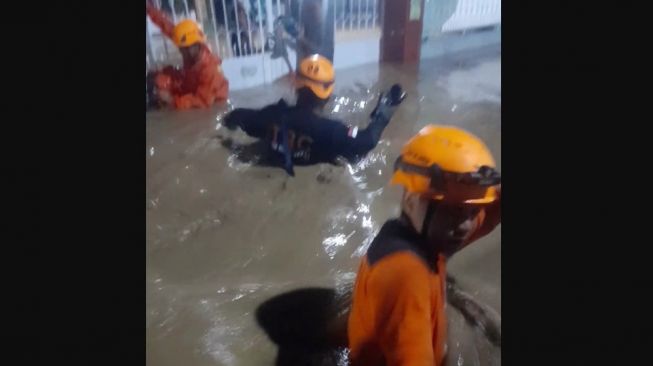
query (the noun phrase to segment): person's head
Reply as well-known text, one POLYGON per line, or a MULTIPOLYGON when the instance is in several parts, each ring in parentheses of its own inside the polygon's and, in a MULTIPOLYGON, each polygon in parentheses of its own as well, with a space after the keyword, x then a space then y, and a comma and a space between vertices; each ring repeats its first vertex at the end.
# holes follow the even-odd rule
POLYGON ((179 48, 184 64, 191 65, 195 64, 198 60, 200 56, 201 50, 201 44, 197 43, 187 47, 183 47, 179 48))
POLYGON ((318 54, 314 54, 301 60, 297 72, 295 83, 297 94, 297 105, 309 108, 320 108, 324 106, 332 94, 335 80, 335 74, 332 63, 326 58, 318 54))
POLYGON ((201 44, 205 43, 205 38, 204 34, 197 23, 189 19, 185 19, 178 23, 173 30, 173 40, 175 44, 179 49, 185 64, 194 64, 199 57, 201 49, 201 44))
POLYGON ((464 246, 476 228, 477 217, 483 208, 497 199, 497 187, 501 181, 500 175, 495 169, 496 165, 492 156, 485 144, 475 136, 463 130, 448 126, 430 125, 425 127, 404 146, 400 156, 395 164, 395 172, 390 183, 402 185, 405 189, 402 201, 402 211, 412 227, 428 242, 431 247, 446 256, 450 256, 464 246))

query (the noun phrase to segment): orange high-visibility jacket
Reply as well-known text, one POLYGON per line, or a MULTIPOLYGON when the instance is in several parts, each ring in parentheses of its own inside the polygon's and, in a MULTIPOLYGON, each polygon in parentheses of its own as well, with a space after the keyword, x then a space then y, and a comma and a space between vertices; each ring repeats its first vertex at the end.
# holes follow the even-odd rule
MULTIPOLYGON (((400 365, 425 366, 443 365, 447 331, 445 308, 446 298, 446 265, 444 256, 426 252, 418 245, 421 237, 398 220, 391 220, 386 222, 361 261, 354 288, 352 309, 348 321, 348 339, 352 366, 400 365)), ((491 232, 500 222, 500 199, 478 215, 476 229, 467 244, 491 232)))
MULTIPOLYGON (((177 109, 204 108, 226 100, 228 96, 229 84, 219 68, 223 61, 217 56, 212 54, 210 50, 206 45, 202 43, 199 60, 193 65, 189 66, 185 65, 181 72, 172 72, 169 68, 158 73, 155 79, 156 84, 158 88, 168 90, 174 98, 174 105, 177 109)), ((174 25, 163 12, 152 6, 147 6, 147 12, 152 21, 157 25, 168 38, 172 39, 174 25)))

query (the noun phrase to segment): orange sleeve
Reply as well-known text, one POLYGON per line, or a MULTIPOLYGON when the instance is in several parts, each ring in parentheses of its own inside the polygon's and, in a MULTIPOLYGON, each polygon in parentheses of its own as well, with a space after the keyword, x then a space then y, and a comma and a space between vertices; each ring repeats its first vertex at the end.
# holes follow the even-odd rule
POLYGON ((204 65, 200 74, 196 91, 193 93, 173 95, 175 107, 178 109, 187 109, 196 107, 201 108, 207 107, 211 105, 217 100, 226 100, 228 91, 228 83, 222 74, 218 69, 218 65, 221 63, 220 59, 212 55, 213 60, 207 60, 204 65))
POLYGON ((181 94, 173 95, 175 107, 178 109, 187 109, 196 107, 201 108, 210 106, 216 100, 213 90, 214 79, 217 72, 211 72, 207 66, 201 73, 197 89, 194 93, 181 94))
POLYGON ((377 309, 375 322, 376 332, 382 352, 388 366, 410 365, 415 366, 435 366, 432 335, 432 311, 431 296, 429 284, 429 271, 424 262, 411 253, 403 252, 390 255, 375 264, 368 288, 372 305, 377 309))
POLYGON ((167 37, 171 39, 173 34, 174 24, 167 16, 164 12, 154 6, 148 1, 146 4, 146 10, 148 15, 154 24, 156 24, 167 37))
POLYGON ((197 108, 203 108, 209 105, 205 102, 203 98, 197 94, 189 93, 190 94, 178 95, 173 95, 174 102, 175 108, 181 110, 188 109, 196 107, 197 108))

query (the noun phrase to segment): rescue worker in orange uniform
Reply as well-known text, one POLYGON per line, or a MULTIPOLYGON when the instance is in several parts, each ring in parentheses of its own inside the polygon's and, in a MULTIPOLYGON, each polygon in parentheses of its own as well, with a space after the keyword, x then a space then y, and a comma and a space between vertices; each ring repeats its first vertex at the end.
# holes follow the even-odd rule
POLYGON ((339 155, 350 161, 354 161, 364 156, 377 145, 383 131, 405 97, 404 92, 397 83, 388 91, 382 93, 377 105, 370 115, 370 122, 364 130, 354 126, 348 126, 340 121, 320 116, 321 112, 332 94, 334 88, 335 74, 331 62, 323 56, 316 54, 308 57, 301 61, 297 71, 296 81, 297 103, 292 107, 282 99, 275 104, 269 105, 261 109, 236 108, 225 117, 225 126, 230 129, 240 128, 250 136, 267 140, 272 151, 267 157, 277 159, 273 165, 282 166, 290 175, 294 175, 293 165, 307 165, 325 162, 332 164, 339 155))
POLYGON ((446 274, 446 262, 454 253, 492 231, 501 222, 500 175, 495 169, 495 161, 484 143, 472 134, 454 127, 435 125, 425 127, 405 145, 396 163, 391 183, 404 186, 401 218, 386 221, 360 264, 354 288, 352 309, 348 319, 348 340, 351 364, 355 366, 443 365, 447 332, 447 321, 445 312, 446 274))
POLYGON ((224 102, 228 96, 229 85, 221 70, 222 59, 213 54, 205 43, 205 36, 195 21, 187 19, 174 25, 163 12, 147 1, 146 6, 148 16, 179 49, 183 59, 183 68, 179 70, 169 66, 147 78, 150 84, 156 86, 154 94, 155 104, 169 105, 177 109, 206 108, 216 103, 224 102))

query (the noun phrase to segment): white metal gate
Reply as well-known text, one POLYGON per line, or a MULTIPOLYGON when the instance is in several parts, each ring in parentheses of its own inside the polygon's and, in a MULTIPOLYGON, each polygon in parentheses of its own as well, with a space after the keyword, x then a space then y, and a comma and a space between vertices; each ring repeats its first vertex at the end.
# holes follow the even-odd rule
MULTIPOLYGON (((264 54, 265 34, 272 30, 266 25, 271 24, 271 19, 264 19, 264 1, 270 4, 271 0, 262 0, 255 2, 255 7, 251 7, 251 2, 239 0, 155 0, 153 4, 168 14, 175 23, 184 18, 196 20, 207 37, 207 44, 213 52, 220 56, 223 60, 234 57, 260 55, 264 54)), ((146 38, 148 66, 153 67, 162 64, 181 62, 181 57, 174 44, 163 35, 156 25, 147 17, 147 29, 146 38)), ((278 12, 279 7, 270 6, 273 12, 278 12)))
POLYGON ((457 6, 453 15, 446 21, 442 27, 442 32, 459 31, 496 25, 501 23, 501 0, 458 0, 457 6))
MULTIPOLYGON (((184 18, 189 18, 198 22, 207 36, 207 42, 212 51, 225 60, 240 58, 251 58, 255 56, 261 59, 269 55, 269 51, 265 46, 269 37, 272 37, 274 20, 281 15, 289 15, 291 7, 301 6, 302 0, 154 0, 154 5, 168 14, 175 23, 184 18)), ((380 0, 333 0, 334 12, 334 30, 338 33, 374 29, 379 28, 380 0)), ((146 57, 148 69, 164 64, 177 63, 181 62, 181 56, 172 42, 162 35, 159 29, 147 17, 147 52, 146 57)))

